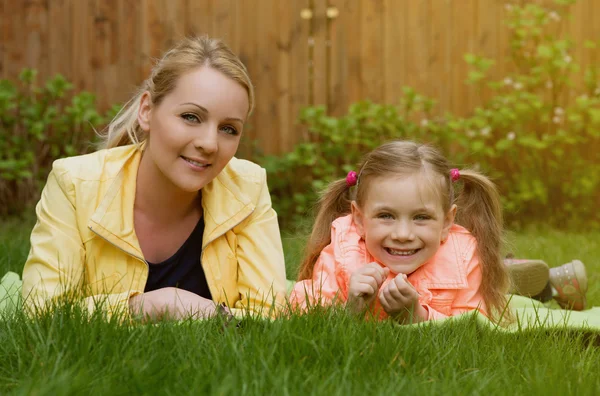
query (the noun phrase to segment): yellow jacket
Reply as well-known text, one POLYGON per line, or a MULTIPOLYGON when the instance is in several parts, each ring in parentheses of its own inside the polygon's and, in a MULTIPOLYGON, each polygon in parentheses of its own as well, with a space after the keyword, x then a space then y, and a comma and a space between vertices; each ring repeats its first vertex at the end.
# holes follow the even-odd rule
MULTIPOLYGON (((54 298, 70 293, 81 293, 90 312, 100 305, 110 315, 116 312, 128 312, 128 301, 131 296, 143 293, 148 275, 148 268, 134 230, 133 210, 137 172, 142 152, 137 146, 130 145, 55 161, 40 200, 36 207, 37 221, 31 235, 31 249, 23 271, 23 294, 26 308, 42 307, 54 298)), ((202 202, 205 223, 201 261, 214 302, 228 304, 238 316, 247 311, 267 315, 274 302, 283 303, 285 296, 285 268, 282 247, 276 213, 272 208, 264 169, 251 162, 234 158, 213 181, 202 189, 202 202)))

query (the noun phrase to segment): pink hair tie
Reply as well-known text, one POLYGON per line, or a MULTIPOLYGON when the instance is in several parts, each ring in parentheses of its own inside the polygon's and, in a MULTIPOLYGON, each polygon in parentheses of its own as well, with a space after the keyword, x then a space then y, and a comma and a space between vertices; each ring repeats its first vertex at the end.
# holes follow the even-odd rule
POLYGON ((346 178, 346 183, 348 187, 351 187, 356 185, 357 184, 358 176, 356 172, 354 171, 349 171, 346 178))
POLYGON ((460 179, 460 174, 459 169, 455 168, 454 168, 450 170, 450 175, 452 182, 455 182, 460 179))

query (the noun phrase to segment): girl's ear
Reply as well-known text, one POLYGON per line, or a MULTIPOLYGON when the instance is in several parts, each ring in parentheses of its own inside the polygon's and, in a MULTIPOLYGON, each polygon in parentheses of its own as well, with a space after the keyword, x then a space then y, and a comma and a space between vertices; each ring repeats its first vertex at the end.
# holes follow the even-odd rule
POLYGON ((150 118, 152 110, 152 105, 150 95, 148 91, 147 91, 142 94, 140 101, 140 106, 138 111, 137 120, 140 127, 144 132, 148 132, 150 129, 150 118))
POLYGON ((447 240, 450 229, 452 225, 453 225, 457 210, 457 205, 453 204, 449 211, 446 214, 444 219, 444 223, 441 236, 441 241, 444 242, 447 240))
POLYGON ((354 222, 356 226, 358 232, 360 236, 364 238, 364 217, 361 210, 360 209, 356 203, 356 201, 352 201, 351 204, 351 210, 354 222))

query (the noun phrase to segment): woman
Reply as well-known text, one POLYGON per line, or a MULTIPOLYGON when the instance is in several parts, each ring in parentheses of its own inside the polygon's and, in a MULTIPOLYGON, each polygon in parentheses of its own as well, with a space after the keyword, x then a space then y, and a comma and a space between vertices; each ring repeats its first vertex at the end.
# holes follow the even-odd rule
POLYGON ((285 265, 276 214, 272 208, 264 170, 253 163, 234 158, 245 122, 254 104, 253 88, 245 66, 221 41, 204 37, 186 39, 164 55, 136 95, 109 126, 102 149, 92 154, 56 160, 36 209, 38 220, 31 234, 31 249, 23 272, 23 295, 26 307, 35 311, 65 296, 82 298, 90 311, 100 308, 110 315, 123 313, 162 318, 207 317, 225 309, 239 315, 248 312, 267 315, 277 309, 285 297, 285 265))

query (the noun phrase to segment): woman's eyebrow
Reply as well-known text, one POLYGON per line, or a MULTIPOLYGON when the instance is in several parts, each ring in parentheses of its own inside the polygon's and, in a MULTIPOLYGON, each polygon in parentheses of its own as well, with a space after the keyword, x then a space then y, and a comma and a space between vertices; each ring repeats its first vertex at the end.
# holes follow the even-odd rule
MULTIPOLYGON (((208 114, 209 114, 209 111, 205 108, 204 107, 192 102, 184 102, 186 103, 181 103, 180 106, 189 105, 195 106, 196 107, 200 109, 203 113, 208 114)), ((235 117, 228 117, 224 119, 226 120, 224 121, 237 121, 243 124, 245 123, 245 121, 239 118, 235 117)))
POLYGON ((191 102, 187 102, 180 104, 180 106, 187 105, 192 105, 199 108, 202 112, 207 113, 209 113, 207 109, 195 103, 191 102))

